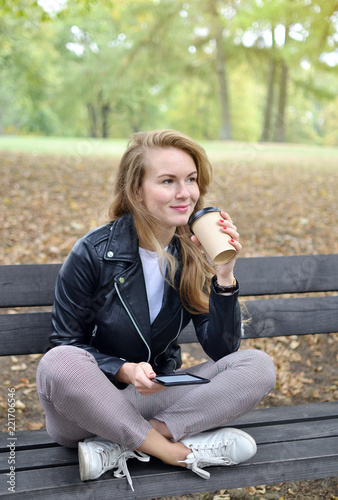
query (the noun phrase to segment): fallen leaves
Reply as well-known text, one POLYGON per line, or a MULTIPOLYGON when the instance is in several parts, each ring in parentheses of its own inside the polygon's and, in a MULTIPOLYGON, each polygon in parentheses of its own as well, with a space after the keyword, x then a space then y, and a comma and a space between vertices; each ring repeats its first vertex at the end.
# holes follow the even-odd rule
MULTIPOLYGON (((335 157, 328 157, 326 163, 316 164, 316 159, 310 160, 308 155, 297 158, 297 162, 283 164, 280 152, 278 160, 268 155, 260 156, 259 162, 214 161, 214 180, 208 201, 221 206, 228 210, 240 231, 243 248, 242 256, 267 255, 282 255, 308 253, 338 253, 338 228, 334 217, 338 210, 338 199, 336 195, 338 179, 335 157)), ((34 155, 18 153, 0 152, 0 163, 2 170, 0 213, 7 213, 2 222, 2 236, 5 244, 0 247, 0 261, 7 264, 57 262, 63 261, 77 239, 106 220, 113 186, 112 177, 117 161, 106 157, 85 157, 71 158, 55 155, 34 155)))
POLYGON ((2 367, 2 375, 3 383, 0 397, 1 421, 1 430, 6 432, 7 398, 8 389, 15 390, 15 422, 17 431, 29 428, 39 429, 45 426, 41 406, 38 400, 37 395, 35 378, 36 364, 41 357, 41 354, 32 354, 27 356, 11 356, 1 359, 2 367))
MULTIPOLYGON (((337 159, 333 157, 319 163, 316 159, 293 158, 292 163, 283 162, 279 153, 278 164, 272 155, 260 155, 260 161, 215 161, 214 183, 207 201, 228 210, 240 231, 244 256, 254 256, 329 253, 338 253, 337 194, 338 178, 337 159)), ((108 158, 68 157, 53 155, 36 155, 0 152, 1 175, 0 199, 1 236, 3 243, 0 247, 0 264, 58 263, 63 261, 78 238, 106 220, 113 185, 112 176, 117 162, 108 158)), ((338 361, 338 335, 333 335, 251 340, 245 342, 245 347, 254 347, 266 351, 274 360, 277 371, 277 384, 275 390, 261 405, 292 404, 307 403, 316 400, 325 401, 338 400, 338 380, 335 372, 338 361)), ((2 376, 0 408, 5 416, 8 387, 15 387, 19 403, 17 429, 41 429, 44 425, 44 416, 36 393, 35 374, 40 355, 30 355, 1 360, 2 376)), ((274 492, 278 500, 294 498, 296 488, 285 489, 275 485, 264 490, 264 486, 252 488, 250 496, 245 489, 241 498, 268 498, 268 490, 274 492)), ((183 367, 189 367, 205 359, 204 355, 193 355, 183 352, 183 367)), ((222 490, 218 495, 219 500, 233 497, 232 493, 222 490)), ((338 498, 332 495, 331 500, 338 498)))

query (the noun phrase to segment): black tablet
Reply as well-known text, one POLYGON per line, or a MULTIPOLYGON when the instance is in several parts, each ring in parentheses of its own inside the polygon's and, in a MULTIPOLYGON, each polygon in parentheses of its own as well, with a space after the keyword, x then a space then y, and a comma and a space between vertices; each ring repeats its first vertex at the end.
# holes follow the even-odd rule
POLYGON ((190 384, 202 384, 210 382, 210 380, 194 375, 187 373, 178 373, 180 374, 164 375, 158 375, 153 381, 157 382, 165 386, 189 385, 190 384))

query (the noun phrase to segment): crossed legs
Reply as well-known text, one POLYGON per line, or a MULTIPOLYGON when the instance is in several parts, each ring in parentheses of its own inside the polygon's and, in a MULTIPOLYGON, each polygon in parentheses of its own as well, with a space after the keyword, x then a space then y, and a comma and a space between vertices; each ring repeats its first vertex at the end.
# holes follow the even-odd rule
POLYGON ((217 362, 209 361, 188 369, 190 372, 211 379, 210 383, 205 385, 168 388, 158 393, 142 397, 131 385, 124 390, 117 389, 100 370, 93 356, 85 350, 72 346, 61 346, 52 349, 40 361, 37 374, 37 384, 39 396, 46 415, 47 430, 53 439, 60 444, 69 447, 76 447, 78 442, 92 436, 100 436, 110 441, 122 444, 132 450, 139 450, 154 456, 167 463, 186 466, 177 462, 184 459, 190 451, 180 440, 208 429, 224 426, 257 405, 274 388, 275 378, 275 370, 271 359, 263 352, 249 349, 239 351, 223 358, 217 362))

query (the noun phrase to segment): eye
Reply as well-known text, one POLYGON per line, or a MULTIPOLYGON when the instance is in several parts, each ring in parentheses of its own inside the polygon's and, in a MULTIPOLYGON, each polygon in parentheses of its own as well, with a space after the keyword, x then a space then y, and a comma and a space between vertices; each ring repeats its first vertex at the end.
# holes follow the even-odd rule
POLYGON ((173 180, 171 179, 165 179, 164 181, 163 179, 163 184, 167 184, 166 185, 172 184, 173 180))
POLYGON ((191 183, 197 182, 197 178, 195 175, 194 177, 190 177, 188 178, 188 182, 191 183))

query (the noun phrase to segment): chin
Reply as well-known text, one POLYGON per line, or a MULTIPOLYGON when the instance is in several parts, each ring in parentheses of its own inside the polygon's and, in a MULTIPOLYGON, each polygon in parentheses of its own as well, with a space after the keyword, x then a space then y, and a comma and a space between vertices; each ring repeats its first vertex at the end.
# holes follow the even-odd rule
POLYGON ((181 217, 179 220, 178 218, 176 224, 175 222, 176 227, 183 226, 187 225, 188 221, 189 221, 190 215, 189 216, 181 217))

